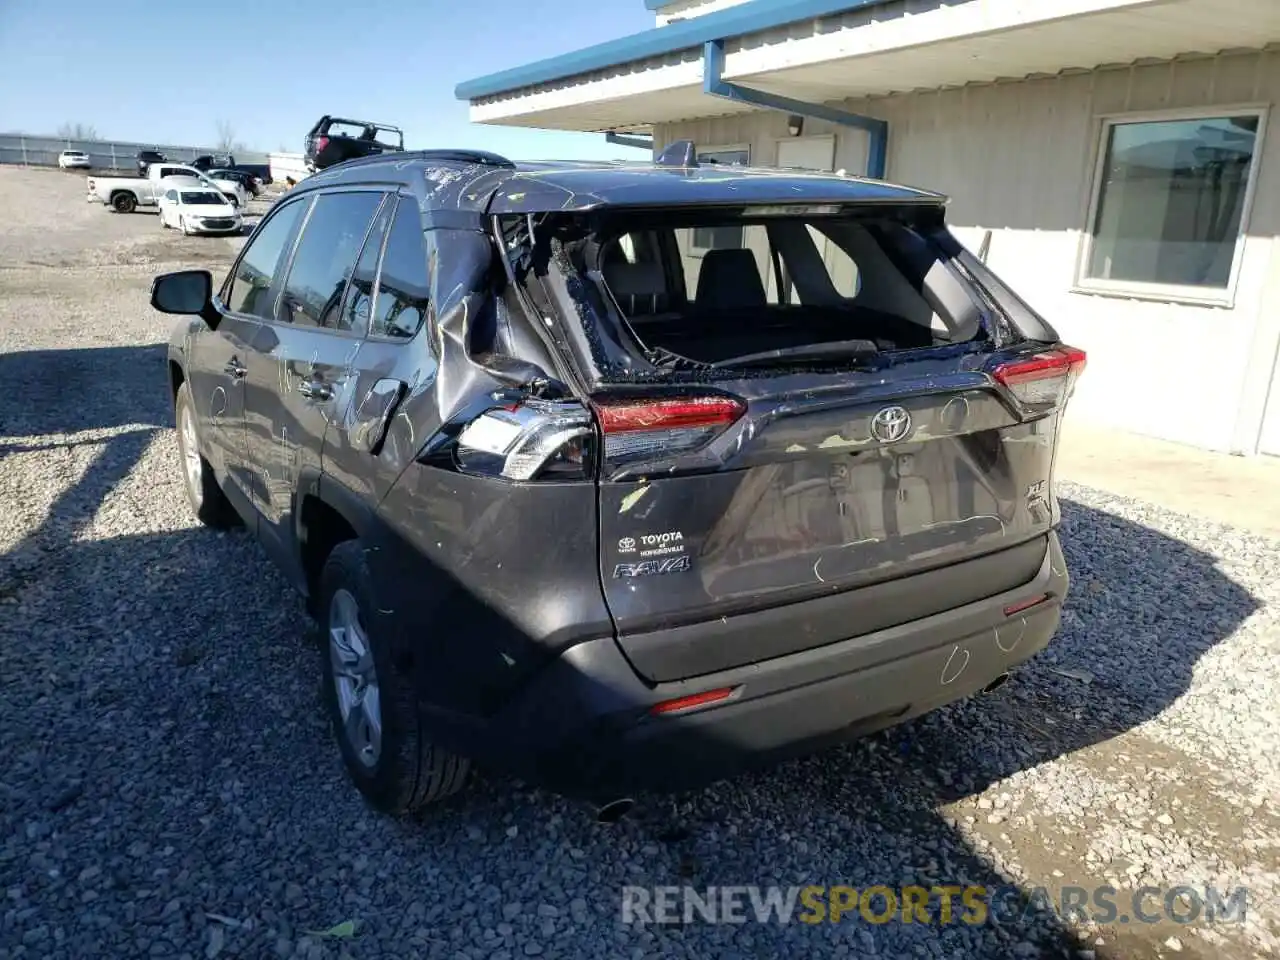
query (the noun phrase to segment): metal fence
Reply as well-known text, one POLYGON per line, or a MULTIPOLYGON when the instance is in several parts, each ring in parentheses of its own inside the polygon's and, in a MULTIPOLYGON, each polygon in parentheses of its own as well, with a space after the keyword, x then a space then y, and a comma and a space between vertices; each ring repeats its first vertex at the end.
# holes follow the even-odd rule
MULTIPOLYGON (((78 150, 88 154, 93 169, 136 171, 136 155, 143 150, 157 150, 174 162, 189 162, 202 155, 221 152, 213 147, 204 147, 98 140, 76 140, 59 138, 54 136, 34 136, 18 133, 2 133, 0 137, 0 164, 28 166, 57 166, 58 154, 64 150, 78 150)), ((256 151, 235 152, 235 159, 241 163, 264 164, 269 163, 268 154, 256 151)))

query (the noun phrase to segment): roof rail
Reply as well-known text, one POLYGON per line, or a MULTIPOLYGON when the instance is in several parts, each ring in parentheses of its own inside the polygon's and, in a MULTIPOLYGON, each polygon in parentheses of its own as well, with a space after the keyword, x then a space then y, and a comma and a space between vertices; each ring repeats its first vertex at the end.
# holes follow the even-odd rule
POLYGON ((472 164, 505 168, 515 168, 514 162, 502 156, 484 151, 460 149, 430 149, 411 151, 394 151, 346 160, 325 169, 348 168, 352 166, 382 162, 401 162, 407 160, 422 160, 449 163, 472 164))
POLYGON ((654 160, 654 165, 690 168, 699 166, 696 152, 696 148, 692 140, 679 140, 673 142, 665 147, 654 160))

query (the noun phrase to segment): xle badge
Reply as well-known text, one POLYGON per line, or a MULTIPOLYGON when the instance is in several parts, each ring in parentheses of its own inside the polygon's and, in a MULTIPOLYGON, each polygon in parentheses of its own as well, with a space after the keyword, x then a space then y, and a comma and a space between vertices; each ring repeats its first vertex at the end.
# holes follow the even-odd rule
POLYGON ((613 578, 628 578, 688 571, 692 566, 688 555, 682 556, 617 564, 613 574, 613 578))

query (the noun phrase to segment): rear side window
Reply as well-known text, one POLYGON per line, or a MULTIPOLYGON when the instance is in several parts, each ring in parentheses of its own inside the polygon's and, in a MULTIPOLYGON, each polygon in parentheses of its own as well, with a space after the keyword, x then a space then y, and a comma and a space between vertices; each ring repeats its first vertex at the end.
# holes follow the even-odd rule
POLYGON ((365 129, 362 125, 355 124, 348 121, 332 121, 329 126, 326 132, 329 137, 343 137, 358 138, 364 133, 365 129))
POLYGON ((277 317, 279 321, 351 332, 351 318, 341 308, 348 280, 353 272, 371 222, 383 198, 381 192, 346 192, 320 195, 303 229, 284 288, 277 317))
POLYGON ((346 302, 343 308, 343 322, 346 328, 355 333, 362 335, 368 331, 379 260, 395 207, 395 201, 392 197, 380 210, 368 235, 347 289, 346 302))
POLYGON ((237 266, 225 298, 226 305, 231 311, 271 319, 271 307, 268 296, 277 272, 283 265, 282 257, 299 218, 308 205, 304 199, 286 204, 274 212, 250 242, 237 266))
POLYGON ((427 252, 422 222, 413 200, 402 200, 397 207, 381 268, 378 291, 375 302, 371 335, 395 339, 409 339, 416 335, 426 319, 429 303, 429 280, 427 252))

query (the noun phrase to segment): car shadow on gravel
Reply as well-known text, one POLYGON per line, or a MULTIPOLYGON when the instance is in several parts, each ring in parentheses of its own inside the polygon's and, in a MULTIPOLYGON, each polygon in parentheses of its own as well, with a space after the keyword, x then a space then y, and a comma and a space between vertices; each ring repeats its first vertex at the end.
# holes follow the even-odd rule
MULTIPOLYGON (((853 913, 840 922, 620 924, 623 887, 828 886, 980 886, 1012 897, 1055 884, 1051 876, 1006 871, 945 808, 1005 779, 1130 730, 1161 713, 1188 689, 1198 659, 1239 627, 1257 604, 1203 552, 1163 534, 1077 502, 1064 501, 1063 542, 1073 583, 1058 639, 1002 689, 848 745, 677 797, 643 797, 636 816, 606 829, 578 805, 493 775, 417 821, 394 822, 368 812, 343 777, 317 697, 319 663, 300 602, 248 535, 192 529, 85 539, 81 532, 154 439, 148 429, 110 435, 86 473, 56 499, 46 522, 3 560, 37 549, 40 559, 0 601, 0 651, 0 682, 0 881, 12 900, 0 924, 0 945, 59 927, 75 933, 61 951, 35 938, 33 956, 197 955, 226 941, 229 955, 400 956, 546 952, 553 956, 673 955, 708 957, 854 956, 1022 957, 1109 955, 1045 910, 1020 911, 998 923, 870 923, 853 913), (358 920, 359 937, 341 945, 302 934, 348 918, 358 920)), ((161 346, 0 356, 0 372, 36 396, 30 408, 3 412, 4 443, 37 447, 22 439, 170 421, 161 346), (140 394, 102 387, 142 383, 140 394)), ((178 477, 177 452, 168 450, 162 467, 178 477)))
POLYGON ((172 425, 172 412, 167 391, 166 344, 160 343, 136 346, 109 346, 74 349, 44 349, 0 353, 0 381, 5 387, 7 399, 0 408, 0 456, 6 446, 21 445, 21 438, 50 436, 139 425, 172 425))

